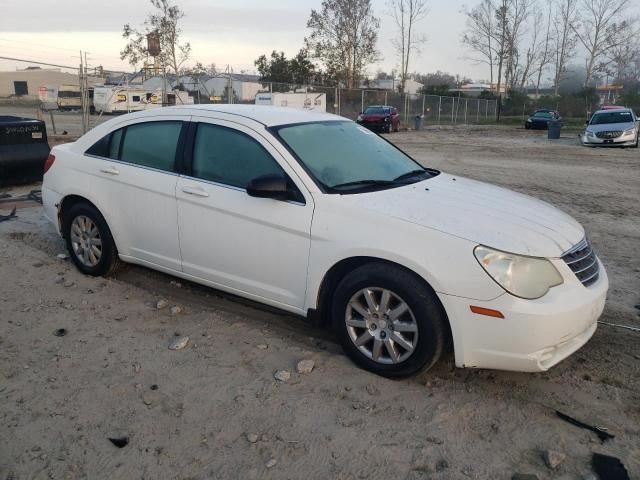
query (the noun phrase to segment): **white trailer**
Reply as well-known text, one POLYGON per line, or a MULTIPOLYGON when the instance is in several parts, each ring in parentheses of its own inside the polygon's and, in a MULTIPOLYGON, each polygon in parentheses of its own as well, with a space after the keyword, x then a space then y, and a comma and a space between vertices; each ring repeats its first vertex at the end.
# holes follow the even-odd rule
POLYGON ((286 107, 321 112, 326 112, 326 94, 317 92, 293 93, 264 92, 256 94, 255 101, 255 105, 265 105, 286 107))
MULTIPOLYGON (((93 102, 96 112, 113 113, 126 113, 145 110, 162 106, 162 90, 151 90, 139 87, 123 86, 98 86, 94 88, 93 102)), ((182 105, 193 104, 193 98, 188 95, 188 92, 178 91, 169 91, 166 95, 166 105, 182 105)))

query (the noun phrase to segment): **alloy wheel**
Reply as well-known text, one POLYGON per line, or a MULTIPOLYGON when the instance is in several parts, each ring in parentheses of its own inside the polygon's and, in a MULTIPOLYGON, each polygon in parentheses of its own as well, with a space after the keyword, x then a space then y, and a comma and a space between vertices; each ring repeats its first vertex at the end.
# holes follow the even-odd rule
POLYGON ((417 345, 418 337, 418 325, 412 311, 406 302, 394 292, 388 289, 373 287, 362 289, 355 293, 348 302, 345 314, 345 321, 349 337, 360 352, 373 361, 383 364, 396 364, 405 361, 414 351, 417 345))
POLYGON ((70 235, 71 245, 75 256, 81 263, 87 267, 95 267, 100 261, 102 254, 102 241, 99 230, 95 222, 90 218, 83 215, 76 216, 71 224, 70 235))

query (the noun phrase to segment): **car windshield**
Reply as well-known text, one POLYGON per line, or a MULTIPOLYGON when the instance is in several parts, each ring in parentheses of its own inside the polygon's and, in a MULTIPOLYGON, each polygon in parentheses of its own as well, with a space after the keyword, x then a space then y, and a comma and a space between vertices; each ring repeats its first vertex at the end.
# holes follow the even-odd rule
POLYGON ((275 130, 282 141, 292 150, 309 173, 331 193, 355 193, 361 191, 399 186, 429 178, 440 172, 433 170, 425 169, 393 145, 367 129, 353 122, 330 121, 280 126, 275 130))
POLYGON ((535 112, 533 116, 539 118, 552 118, 552 113, 550 112, 535 112))
POLYGON ((380 115, 388 113, 389 109, 385 109, 384 107, 374 107, 370 106, 369 108, 368 106, 364 112, 366 114, 376 114, 380 115))
POLYGON ((621 123, 629 123, 633 121, 632 117, 631 112, 627 111, 606 111, 608 112, 596 113, 591 120, 592 125, 606 124, 621 123))

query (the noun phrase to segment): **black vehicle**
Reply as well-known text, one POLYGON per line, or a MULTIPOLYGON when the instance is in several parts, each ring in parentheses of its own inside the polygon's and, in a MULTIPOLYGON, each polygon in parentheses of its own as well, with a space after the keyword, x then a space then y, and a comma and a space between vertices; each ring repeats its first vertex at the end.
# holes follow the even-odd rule
POLYGON ((44 165, 50 151, 47 136, 45 123, 39 120, 12 116, 0 116, 0 183, 7 184, 14 181, 37 180, 42 178, 44 165))
POLYGON ((548 129, 549 122, 553 120, 561 121, 562 120, 560 115, 558 111, 547 109, 539 109, 529 116, 524 125, 526 129, 548 129))

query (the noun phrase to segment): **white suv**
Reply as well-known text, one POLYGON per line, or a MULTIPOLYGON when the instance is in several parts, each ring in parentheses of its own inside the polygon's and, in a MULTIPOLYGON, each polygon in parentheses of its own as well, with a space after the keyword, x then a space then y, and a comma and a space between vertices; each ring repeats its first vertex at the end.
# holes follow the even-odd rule
POLYGON ((452 342, 457 366, 529 371, 546 370, 582 346, 591 337, 604 306, 608 283, 606 274, 577 221, 544 202, 494 186, 424 168, 386 140, 351 121, 338 116, 262 106, 202 105, 158 109, 117 117, 97 127, 75 142, 55 147, 46 166, 42 193, 46 214, 66 240, 73 262, 87 275, 105 275, 122 261, 139 264, 292 312, 331 322, 347 354, 360 366, 386 376, 410 375, 435 363, 448 343, 452 342))

